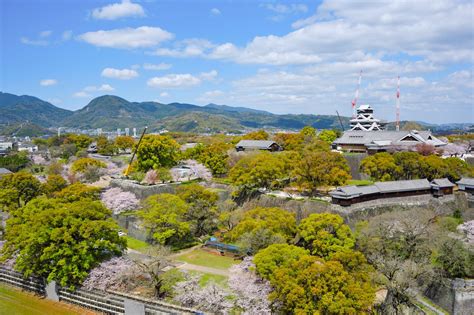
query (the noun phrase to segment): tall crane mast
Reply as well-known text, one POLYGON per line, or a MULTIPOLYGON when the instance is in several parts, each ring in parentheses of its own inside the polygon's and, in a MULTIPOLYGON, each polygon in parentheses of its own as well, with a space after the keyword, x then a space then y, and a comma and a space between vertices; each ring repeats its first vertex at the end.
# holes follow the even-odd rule
POLYGON ((148 127, 146 125, 145 127, 138 142, 132 155, 128 165, 126 169, 125 168, 124 176, 127 177, 131 171, 131 167, 135 156, 141 143, 144 136, 146 132, 148 127))
POLYGON ((399 131, 400 129, 400 76, 398 76, 397 84, 396 103, 396 130, 399 131))
POLYGON ((357 88, 355 94, 355 96, 352 102, 352 118, 355 118, 356 116, 356 106, 359 95, 359 91, 361 83, 362 74, 362 70, 360 70, 360 71, 357 88))

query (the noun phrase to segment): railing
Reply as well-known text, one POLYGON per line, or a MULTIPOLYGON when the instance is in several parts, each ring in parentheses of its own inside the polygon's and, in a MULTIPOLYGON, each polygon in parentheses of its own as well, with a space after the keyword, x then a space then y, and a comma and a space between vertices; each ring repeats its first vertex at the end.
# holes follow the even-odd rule
MULTIPOLYGON (((92 291, 80 289, 73 291, 59 287, 57 289, 57 295, 60 301, 62 301, 77 305, 84 308, 100 312, 106 314, 126 314, 126 304, 131 300, 142 305, 143 314, 148 315, 177 314, 203 314, 198 311, 160 301, 151 300, 119 292, 112 292, 92 291)), ((22 289, 34 292, 47 297, 46 288, 45 284, 40 278, 34 277, 24 278, 22 274, 0 265, 0 281, 22 289)))

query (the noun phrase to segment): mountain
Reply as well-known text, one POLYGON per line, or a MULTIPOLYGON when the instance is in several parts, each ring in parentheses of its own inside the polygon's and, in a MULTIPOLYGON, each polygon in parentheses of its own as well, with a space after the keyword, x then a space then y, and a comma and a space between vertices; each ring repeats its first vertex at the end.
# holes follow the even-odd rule
POLYGON ((53 132, 47 129, 37 125, 30 122, 21 122, 17 123, 14 123, 6 125, 0 126, 0 134, 8 136, 27 137, 25 136, 32 137, 36 137, 53 134, 53 132))
POLYGON ((59 108, 38 98, 25 95, 19 96, 12 94, 0 92, 0 124, 8 124, 28 121, 33 122, 37 125, 44 127, 57 126, 67 117, 71 115, 72 111, 59 108))
MULTIPOLYGON (((223 105, 209 104, 204 106, 182 103, 176 103, 164 104, 156 102, 131 102, 118 96, 108 95, 101 96, 94 99, 82 109, 75 111, 64 110, 35 97, 29 96, 18 96, 7 93, 0 93, 0 124, 7 124, 24 123, 29 121, 40 127, 67 127, 83 129, 90 129, 101 128, 108 131, 118 128, 138 128, 148 125, 153 132, 164 128, 171 131, 181 131, 205 133, 210 132, 232 132, 255 128, 296 129, 309 125, 319 129, 341 129, 340 123, 336 115, 313 115, 293 114, 279 115, 260 110, 223 105)), ((434 131, 439 126, 425 123, 419 124, 434 131)), ((349 117, 341 117, 345 130, 349 125, 349 117)), ((469 124, 454 124, 456 129, 469 124)), ((443 130, 448 129, 449 125, 442 125, 443 130)), ((392 122, 389 127, 394 127, 392 122)), ((9 129, 15 131, 15 127, 9 129)))

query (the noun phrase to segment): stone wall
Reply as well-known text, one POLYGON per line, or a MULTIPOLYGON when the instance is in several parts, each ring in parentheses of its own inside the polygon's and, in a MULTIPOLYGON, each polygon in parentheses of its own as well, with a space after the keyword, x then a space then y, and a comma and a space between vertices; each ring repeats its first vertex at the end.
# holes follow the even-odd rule
POLYGON ((347 162, 349 166, 351 171, 351 175, 353 179, 361 180, 364 179, 368 179, 369 177, 365 174, 361 173, 359 170, 360 164, 363 158, 367 157, 367 153, 353 153, 351 154, 345 154, 343 155, 347 162))
POLYGON ((174 194, 177 184, 163 184, 147 186, 148 185, 141 185, 136 182, 132 180, 116 179, 112 179, 110 183, 110 187, 116 187, 120 188, 125 191, 133 192, 139 199, 144 199, 152 195, 156 194, 165 193, 169 193, 174 194))
POLYGON ((455 199, 453 195, 450 195, 439 198, 435 198, 430 195, 410 196, 406 197, 390 198, 374 200, 358 203, 348 207, 344 207, 311 199, 301 200, 286 199, 264 195, 260 196, 242 205, 246 209, 250 209, 256 207, 279 207, 295 213, 298 222, 313 213, 319 213, 328 212, 338 214, 342 216, 347 224, 354 228, 357 221, 366 220, 377 215, 396 210, 407 210, 416 206, 433 209, 440 214, 452 214, 455 208, 455 199))
POLYGON ((426 293, 425 291, 426 296, 451 314, 458 315, 469 315, 473 314, 474 306, 474 279, 458 279, 448 280, 447 284, 441 284, 435 287, 431 287, 426 293))

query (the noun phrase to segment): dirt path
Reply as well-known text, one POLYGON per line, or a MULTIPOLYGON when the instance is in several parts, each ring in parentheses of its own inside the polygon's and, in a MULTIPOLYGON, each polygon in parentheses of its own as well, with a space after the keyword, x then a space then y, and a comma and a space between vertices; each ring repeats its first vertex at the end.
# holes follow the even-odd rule
POLYGON ((177 268, 187 270, 197 271, 205 273, 214 274, 225 276, 229 276, 230 274, 228 270, 219 269, 215 268, 201 266, 187 263, 183 263, 175 267, 177 268))

